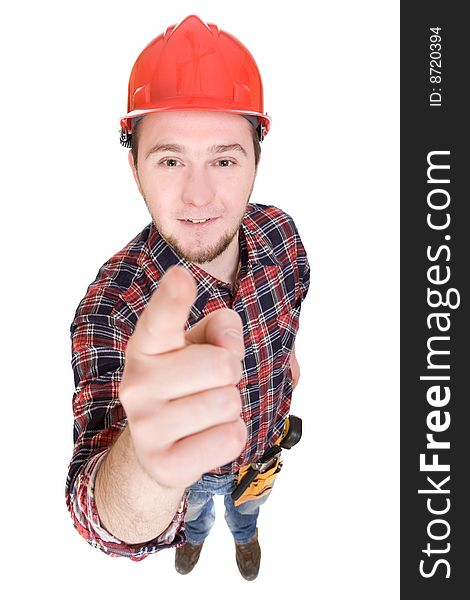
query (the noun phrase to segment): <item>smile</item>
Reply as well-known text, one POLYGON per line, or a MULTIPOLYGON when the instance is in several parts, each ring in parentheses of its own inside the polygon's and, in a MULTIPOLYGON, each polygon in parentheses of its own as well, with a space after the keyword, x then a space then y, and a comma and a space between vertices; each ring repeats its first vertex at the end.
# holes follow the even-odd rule
POLYGON ((193 225, 203 225, 214 221, 218 219, 218 217, 211 217, 213 218, 199 219, 179 219, 179 221, 193 225))

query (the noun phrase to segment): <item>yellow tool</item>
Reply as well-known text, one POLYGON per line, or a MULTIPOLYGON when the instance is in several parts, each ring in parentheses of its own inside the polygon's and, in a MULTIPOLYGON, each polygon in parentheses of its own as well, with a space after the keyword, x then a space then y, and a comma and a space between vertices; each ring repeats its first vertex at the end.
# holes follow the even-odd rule
POLYGON ((302 433, 302 422, 300 418, 290 414, 287 418, 283 434, 276 441, 275 445, 268 449, 263 455, 258 462, 241 467, 238 474, 237 485, 231 496, 235 506, 242 504, 251 500, 255 500, 268 494, 272 489, 275 478, 282 468, 283 464, 280 459, 282 449, 289 449, 296 444, 300 440, 302 433))

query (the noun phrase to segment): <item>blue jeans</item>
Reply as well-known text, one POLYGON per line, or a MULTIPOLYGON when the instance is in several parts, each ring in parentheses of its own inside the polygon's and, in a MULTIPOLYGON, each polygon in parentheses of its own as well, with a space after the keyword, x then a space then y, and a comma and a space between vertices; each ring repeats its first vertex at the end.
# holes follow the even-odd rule
POLYGON ((259 506, 265 502, 270 492, 259 499, 246 502, 235 507, 230 495, 236 486, 237 474, 220 474, 208 473, 188 488, 189 492, 187 500, 187 511, 185 517, 185 530, 188 541, 193 545, 202 543, 208 535, 215 520, 215 507, 212 497, 216 494, 224 494, 225 519, 236 543, 247 543, 255 537, 257 520, 259 513, 259 506))

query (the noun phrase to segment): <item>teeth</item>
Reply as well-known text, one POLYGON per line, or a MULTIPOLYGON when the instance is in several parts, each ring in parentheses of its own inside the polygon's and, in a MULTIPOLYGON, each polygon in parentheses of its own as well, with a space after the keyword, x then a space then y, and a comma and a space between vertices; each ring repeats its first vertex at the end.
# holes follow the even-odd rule
POLYGON ((204 219, 196 220, 188 219, 186 220, 194 223, 200 223, 208 221, 210 219, 204 219))

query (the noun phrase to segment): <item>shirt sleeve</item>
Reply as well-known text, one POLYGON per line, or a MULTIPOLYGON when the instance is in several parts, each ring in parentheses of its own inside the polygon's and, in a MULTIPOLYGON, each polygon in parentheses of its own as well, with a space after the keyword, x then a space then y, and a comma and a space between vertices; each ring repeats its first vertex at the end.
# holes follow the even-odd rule
POLYGON ((299 295, 296 304, 300 309, 300 305, 303 301, 308 293, 310 282, 310 267, 306 251, 297 228, 293 220, 292 223, 294 231, 295 239, 296 259, 298 271, 298 277, 299 295))
POLYGON ((310 284, 310 267, 306 253, 301 259, 299 263, 299 275, 300 297, 300 303, 304 300, 308 292, 310 284))
POLYGON ((77 314, 71 326, 72 352, 72 365, 76 387, 73 395, 74 435, 73 452, 69 467, 65 489, 66 504, 77 532, 91 545, 98 548, 110 556, 126 557, 136 561, 165 548, 179 547, 187 541, 184 529, 184 517, 187 507, 187 492, 183 497, 174 518, 165 531, 152 540, 141 544, 128 544, 118 539, 105 530, 100 521, 94 498, 94 484, 97 471, 107 452, 127 423, 125 412, 119 400, 119 386, 124 365, 125 348, 132 329, 118 318, 100 314, 77 314))
POLYGON ((97 471, 108 452, 104 451, 90 459, 81 473, 76 477, 71 496, 71 509, 76 529, 94 547, 98 548, 110 556, 115 557, 127 557, 135 561, 139 561, 164 548, 169 548, 182 545, 186 540, 184 532, 184 517, 187 507, 187 492, 186 490, 175 515, 166 529, 158 536, 152 540, 138 544, 128 544, 115 537, 104 528, 100 520, 95 501, 94 492, 94 485, 97 471))

